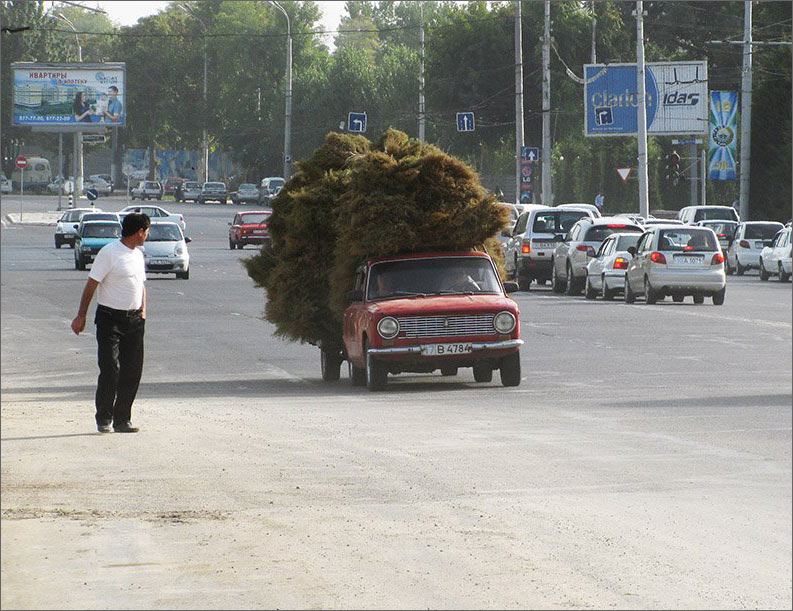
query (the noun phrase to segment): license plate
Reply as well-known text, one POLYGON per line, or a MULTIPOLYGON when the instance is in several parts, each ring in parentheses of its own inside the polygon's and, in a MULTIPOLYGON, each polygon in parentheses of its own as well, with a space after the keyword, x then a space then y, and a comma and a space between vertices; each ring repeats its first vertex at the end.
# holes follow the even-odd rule
POLYGON ((259 235, 264 234, 266 234, 266 230, 253 230, 251 233, 259 235))
POLYGON ((695 265, 703 263, 704 257, 702 256, 677 256, 673 259, 676 263, 685 264, 691 264, 695 265))
POLYGON ((535 248, 542 249, 551 249, 555 248, 556 244, 557 243, 551 242, 535 242, 535 248))
POLYGON ((450 343, 448 344, 431 344, 424 347, 424 355, 434 356, 464 354, 470 353, 473 351, 471 343, 450 343))
POLYGON ((156 259, 149 259, 148 263, 152 265, 165 265, 169 263, 169 259, 160 259, 154 258, 156 259))
POLYGON ((757 249, 761 249, 764 247, 764 243, 761 241, 757 241, 759 242, 755 242, 755 246, 757 249))

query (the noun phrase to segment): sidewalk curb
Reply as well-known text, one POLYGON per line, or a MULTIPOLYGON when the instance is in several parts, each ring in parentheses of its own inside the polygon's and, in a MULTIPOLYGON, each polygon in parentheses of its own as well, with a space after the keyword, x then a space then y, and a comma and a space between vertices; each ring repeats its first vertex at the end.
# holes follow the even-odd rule
POLYGON ((3 226, 11 225, 40 226, 53 226, 57 224, 58 219, 62 213, 54 211, 45 213, 32 213, 22 214, 22 221, 19 220, 20 215, 16 213, 10 213, 5 215, 3 226))

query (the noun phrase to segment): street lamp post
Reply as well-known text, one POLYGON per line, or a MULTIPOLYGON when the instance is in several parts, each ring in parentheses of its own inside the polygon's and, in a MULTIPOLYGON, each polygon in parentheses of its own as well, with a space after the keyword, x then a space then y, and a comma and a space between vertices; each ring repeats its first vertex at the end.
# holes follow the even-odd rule
POLYGON ((275 0, 269 0, 271 4, 280 10, 285 15, 287 22, 287 45, 286 68, 286 90, 285 113, 283 174, 284 179, 288 180, 291 175, 292 158, 291 149, 291 131, 292 109, 292 47, 291 26, 289 16, 283 7, 275 0))
POLYGON ((207 102, 207 41, 206 37, 207 27, 203 20, 195 14, 189 5, 180 3, 179 7, 189 15, 197 20, 201 25, 204 31, 203 42, 203 49, 204 53, 203 64, 203 104, 204 108, 203 117, 202 144, 202 150, 203 182, 209 181, 208 170, 209 161, 208 140, 208 132, 206 124, 207 102))
MULTIPOLYGON (((82 193, 83 185, 84 162, 83 157, 82 132, 78 131, 74 133, 74 142, 73 146, 74 156, 74 191, 77 197, 82 193)), ((75 35, 78 51, 78 62, 82 63, 82 50, 78 34, 72 23, 61 13, 57 13, 56 17, 64 22, 71 28, 75 35)))

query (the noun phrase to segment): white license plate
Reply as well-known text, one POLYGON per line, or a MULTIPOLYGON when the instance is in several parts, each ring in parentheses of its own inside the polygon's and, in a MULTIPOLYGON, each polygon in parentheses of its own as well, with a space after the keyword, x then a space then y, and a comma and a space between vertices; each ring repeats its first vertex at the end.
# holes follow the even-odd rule
POLYGON ((695 265, 702 264, 704 257, 700 256, 676 256, 674 259, 675 263, 684 264, 690 264, 695 265))
POLYGON ((149 264, 154 265, 163 265, 168 264, 171 262, 167 259, 158 259, 154 258, 156 259, 149 259, 149 264))
POLYGON ((265 234, 267 233, 266 230, 253 230, 252 233, 258 235, 265 234))
POLYGON ((556 244, 557 243, 551 242, 535 242, 535 248, 542 249, 551 249, 555 248, 556 244))
POLYGON ((757 249, 761 249, 764 247, 764 243, 761 241, 757 241, 759 242, 755 242, 755 246, 757 249))
POLYGON ((471 353, 473 351, 471 343, 449 343, 447 344, 432 344, 424 346, 424 354, 431 356, 451 355, 471 353))

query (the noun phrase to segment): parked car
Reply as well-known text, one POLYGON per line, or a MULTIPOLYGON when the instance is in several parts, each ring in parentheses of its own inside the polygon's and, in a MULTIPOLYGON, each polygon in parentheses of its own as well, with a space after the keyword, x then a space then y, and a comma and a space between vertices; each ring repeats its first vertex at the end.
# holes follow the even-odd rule
POLYGON ((110 174, 95 174, 88 177, 92 181, 99 179, 104 181, 110 185, 110 192, 112 195, 113 189, 113 183, 112 178, 110 174))
POLYGON ((271 242, 268 227, 272 211, 268 210, 261 210, 257 211, 241 212, 235 215, 233 221, 229 223, 229 249, 241 249, 248 244, 254 244, 259 245, 271 242))
POLYGON ((81 228, 75 239, 74 253, 75 269, 80 270, 85 270, 87 265, 92 263, 101 248, 113 241, 120 239, 122 227, 120 223, 113 221, 92 221, 81 224, 81 228))
POLYGON ((64 181, 64 177, 59 175, 50 182, 47 186, 48 191, 55 194, 59 193, 61 188, 61 184, 64 183, 63 189, 63 193, 69 194, 73 189, 73 179, 74 178, 70 177, 64 181))
POLYGON ((230 194, 231 199, 234 204, 258 203, 259 192, 257 186, 251 183, 243 183, 239 185, 238 189, 230 194))
POLYGON ((460 367, 472 367, 476 382, 490 382, 494 369, 499 369, 503 386, 518 386, 521 380, 519 348, 523 343, 519 335, 519 313, 517 304, 506 296, 505 291, 517 289, 516 283, 501 284, 494 263, 486 253, 470 251, 450 253, 440 252, 383 257, 367 260, 357 271, 354 288, 348 293, 350 304, 343 316, 343 354, 322 349, 322 376, 324 380, 338 380, 341 361, 347 359, 352 385, 364 385, 374 391, 384 389, 388 374, 407 372, 432 372, 440 368, 443 375, 455 375, 460 367))
POLYGON ((769 221, 748 221, 739 224, 736 229, 730 245, 726 253, 725 267, 727 274, 743 275, 749 269, 760 269, 760 256, 764 247, 771 245, 777 233, 783 229, 782 223, 769 221))
POLYGON ((186 222, 183 215, 178 213, 172 213, 158 206, 152 205, 132 205, 126 207, 119 211, 119 215, 123 221, 123 216, 131 212, 136 212, 146 214, 150 218, 152 222, 165 221, 171 221, 177 223, 183 231, 186 231, 186 222))
POLYGON ((703 220, 696 223, 697 226, 709 227, 716 233, 720 246, 725 255, 733 239, 734 235, 739 223, 735 221, 717 220, 703 220))
POLYGON ((686 206, 679 211, 677 218, 685 224, 695 224, 699 221, 704 220, 727 220, 740 222, 739 216, 736 210, 730 206, 704 205, 698 205, 694 206, 686 206))
POLYGON ((83 182, 83 191, 85 192, 89 189, 93 189, 97 191, 98 196, 108 196, 112 194, 112 185, 98 176, 96 177, 90 177, 83 182))
POLYGON ((74 248, 77 231, 81 219, 84 214, 89 213, 102 212, 102 208, 75 208, 65 211, 61 216, 56 223, 54 238, 55 247, 59 249, 63 244, 67 244, 72 248, 74 248))
POLYGON ((198 203, 202 204, 208 201, 217 201, 222 204, 226 205, 228 196, 227 189, 225 183, 219 182, 205 182, 202 187, 201 191, 198 196, 198 203))
POLYGON ((596 206, 592 204, 582 203, 561 203, 554 206, 558 208, 577 209, 586 210, 592 213, 592 217, 596 218, 603 216, 600 211, 596 206))
POLYGON ((532 281, 542 284, 551 279, 552 257, 554 249, 573 225, 583 217, 595 218, 592 210, 556 208, 528 203, 525 210, 519 217, 513 230, 512 235, 505 248, 505 270, 508 276, 514 278, 518 283, 521 290, 529 290, 532 281))
POLYGON ((163 195, 173 195, 175 190, 176 186, 181 184, 186 179, 179 177, 172 176, 167 178, 163 186, 163 195))
POLYGON ((143 247, 146 270, 149 273, 174 273, 176 278, 189 279, 190 270, 189 266, 190 260, 187 245, 192 240, 185 236, 177 223, 159 220, 151 223, 148 235, 143 247))
POLYGON ((259 203, 262 204, 269 205, 271 199, 275 197, 278 194, 285 183, 284 177, 267 177, 262 179, 259 188, 259 203))
POLYGON ((175 188, 174 195, 176 201, 181 202, 185 202, 190 201, 195 202, 197 201, 201 191, 201 184, 195 181, 186 181, 175 188))
POLYGON ((0 175, 0 192, 4 193, 8 193, 12 192, 12 182, 4 175, 0 175))
POLYGON ((791 255, 791 226, 787 225, 776 234, 770 246, 765 246, 761 252, 759 269, 760 273, 760 280, 767 281, 770 275, 777 275, 782 283, 790 280, 793 273, 791 255))
POLYGON ((637 296, 644 294, 646 304, 653 304, 664 299, 666 295, 671 295, 674 302, 682 302, 686 296, 693 296, 694 303, 701 304, 706 296, 711 296, 714 305, 722 305, 725 299, 726 277, 723 264, 724 259, 715 234, 712 229, 690 225, 683 226, 655 225, 642 235, 636 247, 628 249, 633 256, 626 271, 624 298, 626 303, 634 303, 637 296))
POLYGON ((162 199, 163 191, 162 185, 157 181, 141 181, 138 185, 131 190, 130 194, 132 200, 138 199, 143 200, 148 200, 153 199, 160 200, 162 199))
POLYGON ((587 264, 587 272, 584 291, 586 299, 594 299, 599 293, 604 300, 612 300, 615 295, 624 291, 624 282, 625 274, 632 256, 627 248, 636 246, 641 235, 637 233, 613 233, 605 239, 596 253, 592 253, 590 260, 587 264))
POLYGON ((640 225, 628 222, 624 219, 617 217, 607 217, 593 218, 587 216, 576 222, 554 249, 551 270, 553 291, 558 293, 565 292, 569 295, 575 295, 580 293, 585 283, 589 258, 598 249, 605 238, 615 232, 626 233, 641 233, 644 228, 640 225))

